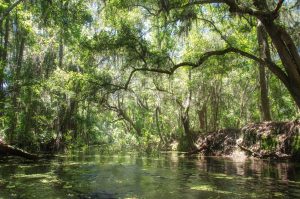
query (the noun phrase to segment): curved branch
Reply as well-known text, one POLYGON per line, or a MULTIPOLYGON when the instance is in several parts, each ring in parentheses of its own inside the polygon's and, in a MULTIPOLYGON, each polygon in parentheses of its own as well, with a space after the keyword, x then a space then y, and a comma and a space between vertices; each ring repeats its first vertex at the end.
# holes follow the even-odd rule
MULTIPOLYGON (((183 7, 187 7, 195 5, 213 4, 214 3, 227 4, 225 5, 229 6, 229 11, 233 13, 248 14, 252 16, 254 16, 258 18, 266 17, 270 17, 271 19, 275 19, 276 17, 274 11, 267 11, 255 10, 247 7, 243 7, 237 4, 235 0, 196 0, 183 5, 183 7)), ((280 8, 282 4, 278 6, 280 8)))
POLYGON ((159 11, 156 10, 148 7, 141 4, 134 4, 131 6, 136 7, 140 7, 147 11, 150 15, 155 16, 157 16, 159 12, 159 11))
POLYGON ((216 32, 220 35, 221 39, 222 39, 230 46, 232 46, 230 42, 227 40, 226 35, 223 34, 217 27, 214 22, 204 18, 198 18, 198 19, 203 21, 211 25, 216 32))
POLYGON ((18 0, 15 2, 2 13, 1 14, 0 20, 0 24, 2 23, 4 19, 8 16, 13 9, 18 6, 21 2, 26 1, 24 0, 18 0))
POLYGON ((210 51, 205 53, 201 55, 197 62, 193 63, 194 62, 183 62, 176 64, 170 69, 168 70, 156 68, 136 68, 132 70, 126 82, 124 87, 118 87, 125 90, 129 89, 128 88, 130 83, 133 76, 136 72, 141 71, 160 73, 170 75, 174 74, 175 71, 179 68, 185 66, 192 66, 190 67, 195 68, 199 67, 206 61, 211 57, 216 56, 220 56, 225 55, 229 53, 235 53, 247 58, 248 58, 262 64, 268 67, 284 84, 288 84, 288 78, 284 71, 272 61, 259 58, 256 56, 252 54, 233 47, 230 47, 222 50, 210 51))

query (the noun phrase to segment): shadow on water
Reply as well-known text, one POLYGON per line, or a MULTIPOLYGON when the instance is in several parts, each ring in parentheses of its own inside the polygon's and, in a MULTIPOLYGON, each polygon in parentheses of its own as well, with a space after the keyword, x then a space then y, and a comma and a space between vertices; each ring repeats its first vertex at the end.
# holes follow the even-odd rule
POLYGON ((79 151, 66 155, 62 155, 55 159, 35 163, 23 161, 19 159, 10 159, 0 160, 0 198, 72 198, 87 199, 110 198, 300 198, 300 178, 299 165, 286 162, 278 163, 249 159, 243 160, 212 157, 201 157, 187 158, 182 154, 174 152, 167 152, 148 155, 135 153, 113 154, 100 152, 94 148, 86 151, 79 151))

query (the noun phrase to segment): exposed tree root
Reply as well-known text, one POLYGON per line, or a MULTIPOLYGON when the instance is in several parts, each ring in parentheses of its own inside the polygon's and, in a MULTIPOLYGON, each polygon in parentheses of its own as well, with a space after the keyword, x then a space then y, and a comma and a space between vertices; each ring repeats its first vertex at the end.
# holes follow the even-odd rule
POLYGON ((255 152, 248 148, 241 145, 237 144, 241 150, 245 151, 251 155, 251 156, 263 159, 267 159, 268 158, 280 160, 289 159, 293 156, 290 155, 277 153, 276 152, 264 153, 259 153, 255 152))

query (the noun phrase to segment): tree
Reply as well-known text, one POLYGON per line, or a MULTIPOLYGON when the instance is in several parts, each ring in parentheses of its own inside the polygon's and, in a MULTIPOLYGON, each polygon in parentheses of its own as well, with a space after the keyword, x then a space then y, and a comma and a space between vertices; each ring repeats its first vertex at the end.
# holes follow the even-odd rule
POLYGON ((213 0, 196 0, 190 1, 168 0, 157 1, 151 0, 126 0, 92 1, 74 0, 30 1, 10 1, 0 2, 0 63, 0 126, 0 135, 7 143, 32 150, 59 150, 70 147, 93 143, 144 148, 150 149, 169 146, 177 141, 184 150, 192 148, 196 137, 202 133, 230 127, 239 128, 246 123, 272 119, 277 120, 287 120, 295 117, 298 87, 297 80, 297 57, 292 49, 300 43, 296 35, 297 27, 292 20, 285 21, 282 17, 296 10, 288 5, 294 2, 213 0), (271 28, 278 30, 281 36, 272 35, 271 28), (261 82, 256 80, 259 73, 261 82), (290 92, 293 99, 287 93, 290 92))
MULTIPOLYGON (((201 6, 208 4, 212 4, 217 8, 224 4, 228 8, 229 12, 244 17, 253 17, 261 21, 271 39, 271 40, 275 47, 280 58, 283 68, 282 68, 273 61, 266 59, 262 59, 237 47, 229 46, 224 49, 211 51, 203 53, 196 62, 192 62, 188 61, 175 64, 172 62, 171 66, 167 69, 163 69, 156 67, 149 67, 137 68, 131 72, 142 71, 149 71, 168 74, 173 74, 176 69, 183 66, 190 66, 194 68, 201 66, 206 61, 210 58, 216 56, 222 56, 231 53, 235 53, 253 60, 268 67, 271 72, 281 80, 290 93, 298 107, 300 107, 300 73, 299 75, 300 67, 300 57, 296 46, 291 36, 284 27, 280 25, 279 18, 280 9, 283 6, 284 0, 280 0, 273 9, 268 5, 266 0, 259 1, 255 0, 252 1, 253 5, 243 2, 237 2, 233 0, 199 0, 188 2, 189 3, 174 1, 161 1, 166 3, 158 4, 158 10, 154 10, 154 14, 147 5, 147 2, 143 4, 141 3, 137 5, 132 2, 126 3, 122 1, 121 6, 130 7, 130 8, 138 6, 146 10, 148 14, 154 16, 154 18, 160 17, 162 12, 170 16, 172 11, 174 16, 175 15, 180 12, 185 13, 186 10, 192 7, 201 9, 201 6)), ((190 21, 196 15, 181 15, 181 19, 184 17, 190 21)), ((139 52, 142 59, 146 55, 139 52)), ((153 3, 148 2, 152 6, 153 3)), ((178 21, 178 18, 174 20, 178 21)), ((161 55, 162 57, 166 55, 161 55)))
MULTIPOLYGON (((259 71, 260 91, 260 95, 262 118, 263 121, 270 121, 271 119, 270 105, 269 98, 269 91, 267 83, 265 65, 261 64, 259 66, 259 71)), ((260 57, 262 59, 271 60, 270 48, 269 47, 267 35, 265 31, 264 26, 259 22, 257 26, 257 33, 260 57)))

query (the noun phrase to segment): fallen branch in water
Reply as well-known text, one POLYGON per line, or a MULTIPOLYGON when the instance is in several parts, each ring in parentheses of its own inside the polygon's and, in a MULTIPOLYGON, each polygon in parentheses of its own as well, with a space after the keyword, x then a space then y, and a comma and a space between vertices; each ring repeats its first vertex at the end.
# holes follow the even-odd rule
POLYGON ((242 150, 248 152, 249 153, 255 157, 259 157, 260 159, 262 157, 261 154, 255 152, 250 149, 243 146, 239 144, 237 144, 242 150))
POLYGON ((23 150, 12 146, 7 144, 0 140, 0 153, 2 153, 6 155, 18 156, 21 157, 31 160, 36 160, 40 158, 38 155, 29 153, 29 152, 23 150))

